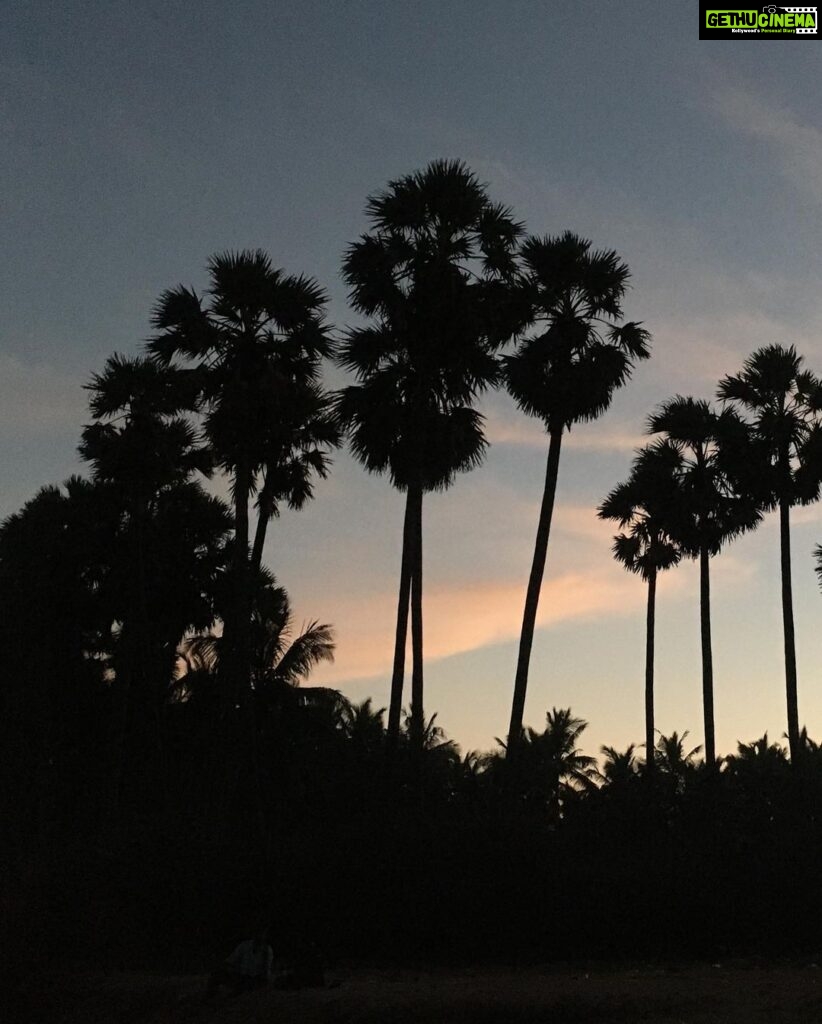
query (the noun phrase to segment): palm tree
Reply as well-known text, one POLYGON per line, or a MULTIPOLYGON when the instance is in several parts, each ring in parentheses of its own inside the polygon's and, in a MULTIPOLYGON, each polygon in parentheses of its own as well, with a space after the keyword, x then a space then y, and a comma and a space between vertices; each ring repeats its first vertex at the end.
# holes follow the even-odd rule
MULTIPOLYGON (((263 754, 271 749, 272 728, 276 742, 285 730, 291 744, 296 739, 309 740, 317 725, 323 735, 334 733, 339 715, 348 702, 338 691, 325 687, 305 687, 301 685, 318 663, 333 660, 334 643, 331 627, 313 621, 294 637, 291 608, 286 592, 275 584, 272 575, 262 568, 255 577, 250 623, 249 694, 235 694, 233 704, 226 710, 231 720, 245 719, 242 753, 238 748, 241 736, 233 734, 234 748, 219 752, 228 755, 222 765, 212 746, 206 764, 217 769, 218 776, 213 783, 219 813, 224 814, 231 783, 238 784, 241 773, 237 755, 248 756, 253 782, 253 799, 262 852, 267 862, 272 850, 270 803, 271 782, 266 771, 271 759, 263 754), (280 730, 282 720, 293 726, 296 720, 303 729, 280 730)), ((169 695, 170 702, 188 705, 207 719, 225 702, 220 690, 222 662, 235 654, 231 642, 224 633, 212 632, 186 638, 177 651, 182 668, 169 695)), ((226 739, 218 732, 218 740, 226 739)))
POLYGON ((676 396, 661 405, 648 419, 648 433, 663 433, 665 442, 679 459, 675 472, 679 492, 672 519, 664 525, 686 555, 700 561, 700 612, 703 701, 706 763, 711 767, 716 764, 710 602, 710 559, 719 553, 724 543, 745 531, 755 528, 761 520, 761 513, 752 498, 741 492, 729 474, 727 452, 738 451, 745 445, 747 427, 730 408, 718 414, 705 401, 676 396))
MULTIPOLYGON (((260 700, 277 700, 282 694, 300 686, 318 664, 324 661, 333 661, 334 651, 333 631, 329 625, 313 621, 303 626, 298 634, 294 635, 292 610, 285 590, 277 585, 264 568, 258 574, 253 601, 251 624, 252 653, 251 664, 251 679, 253 690, 260 700)), ((177 698, 191 699, 203 677, 213 679, 219 675, 220 663, 226 652, 225 636, 215 632, 189 636, 181 643, 178 653, 185 671, 179 675, 176 684, 177 698)))
POLYGON ((215 576, 222 568, 225 535, 229 526, 223 502, 206 494, 192 476, 210 471, 210 456, 197 442, 195 430, 184 414, 193 409, 197 390, 190 373, 165 366, 147 358, 114 355, 87 385, 94 422, 84 427, 79 453, 91 465, 95 482, 108 488, 119 513, 109 546, 108 608, 114 622, 113 743, 109 816, 117 814, 129 739, 134 750, 134 764, 162 773, 162 705, 173 668, 175 647, 188 628, 208 626, 213 618, 210 592, 215 576))
POLYGON ((719 384, 718 397, 725 402, 731 402, 748 412, 755 446, 749 462, 750 473, 747 478, 752 494, 766 510, 779 509, 783 625, 788 731, 791 760, 797 763, 802 755, 799 723, 790 544, 790 510, 793 505, 809 503, 817 499, 822 475, 822 429, 818 418, 822 407, 822 383, 814 374, 802 369, 803 360, 792 346, 770 345, 757 350, 745 362, 739 374, 725 377, 719 384))
POLYGON ((762 737, 749 743, 737 742, 737 752, 725 758, 724 773, 730 784, 736 806, 750 819, 754 817, 773 826, 785 812, 787 799, 797 792, 796 781, 796 772, 788 758, 788 749, 780 743, 771 743, 766 732, 762 737))
POLYGON ((349 704, 340 717, 341 728, 355 756, 367 761, 375 757, 383 750, 385 737, 384 708, 375 709, 371 697, 358 704, 349 704))
POLYGON ((259 250, 216 255, 208 262, 210 281, 205 300, 183 286, 164 292, 155 309, 152 322, 157 332, 147 348, 163 365, 179 358, 194 364, 205 420, 205 431, 216 464, 230 475, 234 514, 233 599, 225 615, 225 634, 233 667, 233 686, 239 697, 247 690, 250 678, 252 592, 254 573, 262 554, 266 524, 282 502, 298 509, 310 495, 312 475, 326 476, 329 452, 336 442, 336 432, 327 413, 327 400, 319 387, 320 362, 331 348, 323 316, 326 297, 314 280, 275 269, 268 255, 259 250), (257 492, 258 520, 253 550, 250 555, 249 500, 257 492))
POLYGON ((353 453, 371 473, 388 472, 393 485, 406 494, 401 569, 388 726, 389 742, 395 748, 399 736, 409 601, 412 621, 412 680, 411 725, 415 747, 421 752, 424 743, 422 601, 422 509, 424 493, 449 487, 457 473, 471 469, 481 461, 486 444, 482 431, 482 416, 472 407, 477 394, 498 379, 498 367, 494 353, 518 327, 519 298, 509 285, 515 272, 515 244, 521 230, 506 208, 493 204, 473 173, 460 162, 436 161, 423 170, 390 182, 386 191, 370 197, 366 206, 372 229, 346 252, 343 269, 353 307, 371 320, 367 326, 349 331, 338 356, 339 364, 356 374, 357 382, 338 393, 336 409, 339 421, 348 432, 353 453))
POLYGON ((631 743, 623 753, 612 746, 601 746, 601 752, 604 758, 602 768, 598 774, 604 785, 624 785, 637 777, 636 757, 635 753, 636 749, 635 744, 631 743))
POLYGON ((546 713, 546 727, 542 732, 526 727, 521 738, 521 752, 514 762, 505 760, 505 776, 508 787, 513 786, 524 802, 546 808, 552 820, 558 820, 566 804, 580 793, 592 789, 597 773, 595 759, 582 753, 578 746, 579 737, 587 727, 587 722, 574 716, 570 709, 553 709, 546 713), (516 781, 512 782, 511 773, 512 765, 516 773, 516 781))
MULTIPOLYGON (((152 621, 161 624, 170 617, 176 625, 183 614, 180 633, 171 636, 172 653, 184 630, 196 625, 203 615, 192 612, 188 601, 180 601, 180 587, 191 581, 191 574, 199 578, 198 592, 210 589, 210 576, 220 565, 212 560, 203 579, 194 561, 172 578, 170 568, 183 569, 180 559, 203 547, 202 553, 215 554, 228 529, 223 502, 206 494, 194 477, 211 472, 211 456, 200 444, 187 414, 195 408, 196 386, 190 373, 163 366, 147 358, 113 355, 87 385, 94 422, 83 429, 79 453, 91 465, 94 482, 108 486, 121 511, 117 532, 120 559, 110 552, 122 598, 112 591, 120 621, 138 636, 130 660, 137 660, 138 672, 146 672, 148 665, 140 663, 152 621), (174 592, 171 601, 160 595, 174 592)), ((214 617, 206 615, 205 626, 214 617)))
POLYGON ((677 787, 681 790, 687 777, 696 767, 695 759, 702 749, 701 744, 687 751, 685 747, 685 740, 689 734, 687 730, 680 736, 675 730, 670 736, 660 735, 656 745, 655 758, 656 765, 661 773, 668 775, 677 781, 677 787))
POLYGON ((615 536, 613 547, 614 557, 630 571, 639 574, 648 585, 646 625, 645 700, 645 731, 646 769, 650 777, 654 766, 654 643, 656 588, 658 573, 677 565, 681 558, 681 550, 666 531, 664 525, 672 516, 671 509, 675 506, 676 488, 673 473, 678 461, 669 445, 658 444, 648 446, 638 453, 629 479, 611 492, 598 509, 598 517, 616 521, 624 531, 615 536))
POLYGON ((738 774, 745 772, 756 775, 769 775, 779 770, 781 766, 787 764, 787 753, 784 747, 778 743, 769 743, 767 731, 762 737, 747 744, 741 742, 737 742, 737 754, 729 755, 726 759, 729 769, 738 774))
POLYGON ((540 592, 545 568, 563 434, 575 424, 597 418, 609 407, 614 391, 629 379, 635 360, 648 358, 650 335, 637 322, 618 324, 622 316, 621 302, 628 285, 630 270, 614 251, 591 250, 591 242, 568 232, 559 237, 530 237, 522 244, 521 255, 525 269, 523 295, 530 311, 529 323, 540 332, 523 340, 515 354, 504 359, 505 383, 522 412, 542 419, 549 437, 545 483, 524 609, 509 730, 508 757, 515 756, 522 727, 531 652, 540 592))

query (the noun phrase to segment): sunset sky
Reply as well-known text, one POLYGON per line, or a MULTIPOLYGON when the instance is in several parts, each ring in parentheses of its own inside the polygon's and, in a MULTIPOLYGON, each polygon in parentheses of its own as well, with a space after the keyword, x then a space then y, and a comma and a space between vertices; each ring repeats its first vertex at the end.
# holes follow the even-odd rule
MULTIPOLYGON (((643 321, 653 334, 653 353, 599 423, 578 427, 566 441, 532 663, 525 721, 541 726, 547 708, 567 705, 589 722, 585 750, 642 740, 645 587, 610 557, 611 527, 596 520, 595 506, 626 473, 649 411, 675 393, 711 398, 718 379, 764 343, 792 344, 822 373, 822 158, 819 44, 776 41, 699 42, 696 0, 550 3, 488 0, 189 2, 11 2, 4 4, 0 64, 0 228, 3 240, 0 292, 0 518, 13 512, 39 488, 79 470, 75 447, 87 416, 82 385, 113 351, 134 353, 149 333, 148 312, 161 290, 180 282, 204 288, 207 256, 229 248, 263 247, 278 266, 315 276, 330 294, 329 319, 340 328, 353 321, 339 274, 340 254, 367 226, 363 210, 367 194, 438 157, 462 158, 535 234, 575 231, 621 253, 634 273, 625 316, 643 321)), ((483 401, 492 446, 484 466, 425 502, 425 622, 427 709, 464 748, 489 748, 507 727, 520 621, 548 449, 541 426, 521 416, 506 395, 483 401)), ((312 677, 355 698, 387 703, 404 499, 342 452, 306 511, 286 514, 270 528, 266 559, 294 600, 298 620, 319 619, 337 629, 337 659, 312 677)), ((772 516, 758 532, 734 544, 713 563, 717 750, 785 728, 777 528, 772 516)), ((657 612, 657 725, 702 740, 697 572, 690 562, 660 579, 657 612)), ((822 739, 822 603, 810 552, 822 539, 819 505, 794 512, 794 570, 801 722, 822 739)), ((343 384, 343 374, 329 369, 328 385, 343 384)))

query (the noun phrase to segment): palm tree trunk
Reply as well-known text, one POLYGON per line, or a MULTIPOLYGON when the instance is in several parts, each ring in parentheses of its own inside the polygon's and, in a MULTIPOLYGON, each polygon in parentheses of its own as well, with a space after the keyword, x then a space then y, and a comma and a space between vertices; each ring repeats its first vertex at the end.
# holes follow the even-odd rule
POLYGON ((414 512, 412 490, 408 489, 406 500, 402 545, 401 567, 393 666, 387 732, 389 756, 393 755, 398 743, 400 727, 410 597, 411 589, 411 569, 414 552, 414 512))
POLYGON ((521 737, 530 659, 537 612, 547 553, 558 473, 563 426, 551 429, 544 490, 538 525, 534 555, 528 585, 524 610, 515 681, 511 716, 508 734, 507 758, 514 756, 521 737))
POLYGON ((715 737, 711 627, 710 598, 710 577, 709 573, 710 557, 708 550, 703 546, 700 551, 700 605, 704 726, 706 763, 710 768, 716 764, 715 747, 715 737))
POLYGON ((412 512, 413 550, 411 570, 411 619, 412 641, 412 682, 410 735, 413 757, 418 760, 421 756, 424 733, 423 681, 423 627, 422 604, 423 574, 422 525, 422 510, 423 494, 421 486, 414 486, 412 494, 412 512))
POLYGON ((655 602, 657 578, 656 569, 652 569, 648 579, 647 613, 646 620, 646 656, 645 679, 645 733, 646 755, 646 771, 650 779, 654 771, 655 730, 654 724, 654 643, 655 621, 655 602))
MULTIPOLYGON (((240 706, 239 718, 250 756, 251 768, 255 784, 254 795, 257 813, 263 863, 267 867, 270 860, 270 834, 266 810, 259 748, 258 725, 258 699, 251 686, 252 663, 251 632, 252 598, 251 594, 252 578, 251 571, 255 554, 249 561, 249 500, 251 489, 251 475, 245 464, 238 466, 235 482, 235 582, 236 616, 232 668, 235 673, 236 699, 240 706)), ((265 529, 260 534, 260 519, 254 542, 261 558, 265 529)), ((234 742, 238 744, 238 754, 243 742, 240 736, 233 736, 234 742)), ((261 517, 267 518, 261 508, 261 517)))
POLYGON ((232 561, 231 600, 226 610, 223 632, 225 654, 221 660, 220 673, 224 684, 219 687, 219 709, 218 750, 213 762, 215 775, 215 804, 218 820, 224 820, 232 788, 240 774, 240 763, 248 744, 242 734, 242 725, 248 726, 252 694, 250 690, 251 655, 250 647, 251 607, 248 549, 249 531, 248 501, 250 492, 250 473, 241 462, 236 466, 234 477, 234 549, 232 561))
POLYGON ((251 556, 251 571, 252 579, 260 569, 268 524, 273 514, 273 484, 270 484, 268 473, 259 494, 258 507, 258 516, 251 556))
POLYGON ((250 491, 250 474, 244 465, 237 468, 235 480, 235 541, 234 564, 234 598, 228 648, 232 655, 235 699, 241 702, 247 697, 250 673, 250 630, 251 608, 248 549, 249 543, 249 520, 248 503, 250 491))
POLYGON ((788 728, 788 736, 792 763, 797 764, 802 756, 799 726, 794 621, 793 617, 789 512, 790 506, 787 498, 783 497, 780 501, 780 533, 782 601, 788 728))
POLYGON ((143 719, 144 733, 142 740, 144 748, 142 771, 150 786, 161 794, 165 802, 167 777, 163 769, 165 746, 163 733, 164 715, 164 692, 156 656, 156 639, 153 634, 149 609, 149 591, 146 558, 146 522, 148 514, 148 499, 138 495, 134 517, 136 532, 137 578, 136 602, 138 621, 138 635, 136 676, 138 680, 139 717, 143 719))

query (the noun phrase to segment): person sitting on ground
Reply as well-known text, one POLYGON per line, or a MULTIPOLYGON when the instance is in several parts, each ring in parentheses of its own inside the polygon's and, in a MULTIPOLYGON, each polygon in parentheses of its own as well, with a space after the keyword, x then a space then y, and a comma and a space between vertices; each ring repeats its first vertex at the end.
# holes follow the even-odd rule
POLYGON ((273 958, 273 952, 267 940, 267 934, 264 929, 254 937, 238 944, 231 954, 209 977, 208 996, 215 995, 221 986, 225 986, 235 995, 265 985, 271 977, 273 958))

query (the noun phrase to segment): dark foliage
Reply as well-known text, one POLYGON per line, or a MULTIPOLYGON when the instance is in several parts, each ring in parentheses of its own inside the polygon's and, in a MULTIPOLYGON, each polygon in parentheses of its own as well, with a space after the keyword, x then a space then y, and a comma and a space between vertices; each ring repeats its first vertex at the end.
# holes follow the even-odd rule
MULTIPOLYGON (((486 444, 475 399, 486 388, 504 383, 523 411, 543 419, 550 438, 548 473, 529 600, 536 616, 563 432, 602 413, 648 351, 649 336, 639 323, 619 323, 629 268, 615 255, 571 234, 519 243, 522 228, 461 163, 441 161, 395 181, 367 202, 372 229, 348 250, 343 270, 355 309, 370 322, 347 333, 336 355, 357 380, 331 399, 321 385, 321 360, 333 353, 322 290, 311 280, 277 271, 262 251, 215 256, 205 297, 181 286, 161 296, 148 357, 113 356, 88 385, 91 418, 80 445, 91 476, 44 488, 0 526, 0 917, 7 972, 64 961, 201 970, 229 943, 267 924, 278 956, 311 943, 327 958, 447 961, 770 953, 817 949, 822 845, 822 751, 798 725, 790 586, 789 508, 816 499, 822 477, 822 388, 792 349, 763 348, 720 385, 720 397, 745 409, 749 419, 680 397, 658 409, 649 426, 665 435, 638 452, 631 476, 606 497, 599 514, 620 524, 613 554, 648 584, 645 750, 603 748, 600 767, 579 746, 586 723, 567 709, 551 709, 540 732, 521 723, 534 618, 524 624, 513 726, 495 751, 462 753, 422 705, 422 497, 480 463, 486 444), (777 506, 781 514, 790 751, 763 736, 724 759, 689 743, 687 732, 657 737, 653 717, 653 627, 657 574, 690 555, 706 559, 777 506), (295 629, 287 593, 261 561, 267 526, 283 506, 298 510, 309 500, 344 429, 359 460, 409 493, 393 687, 389 712, 309 681, 313 668, 334 656, 334 630, 320 621, 295 629), (411 713, 402 714, 402 673, 409 606, 415 647, 411 713), (226 474, 233 508, 205 489, 214 470, 226 474), (512 335, 521 341, 514 355, 500 356, 512 335)), ((703 660, 710 652, 708 603, 703 601, 703 660)))

